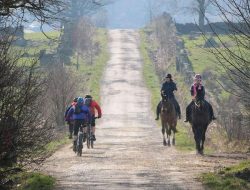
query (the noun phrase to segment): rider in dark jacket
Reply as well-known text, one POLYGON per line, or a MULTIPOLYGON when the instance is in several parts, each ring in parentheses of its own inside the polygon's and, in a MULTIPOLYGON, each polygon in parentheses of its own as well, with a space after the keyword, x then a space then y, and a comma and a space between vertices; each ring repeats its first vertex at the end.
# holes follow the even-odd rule
MULTIPOLYGON (((161 93, 162 99, 164 95, 165 96, 172 100, 175 106, 176 111, 179 117, 179 119, 181 118, 181 114, 180 107, 176 99, 175 98, 174 93, 172 92, 177 91, 176 83, 174 83, 172 79, 172 75, 171 74, 167 74, 166 78, 165 76, 166 81, 163 84, 161 89, 161 93)), ((157 120, 159 119, 160 109, 161 111, 162 102, 160 101, 158 105, 156 110, 156 114, 157 116, 155 120, 157 120)))
POLYGON ((192 85, 190 90, 192 98, 192 102, 187 106, 186 111, 186 120, 183 122, 187 122, 191 121, 191 116, 190 118, 191 112, 191 108, 194 104, 194 101, 203 101, 208 105, 210 114, 210 118, 213 120, 215 120, 216 119, 214 115, 213 109, 210 103, 205 100, 205 88, 201 83, 201 76, 200 74, 196 74, 194 78, 194 84, 192 85))

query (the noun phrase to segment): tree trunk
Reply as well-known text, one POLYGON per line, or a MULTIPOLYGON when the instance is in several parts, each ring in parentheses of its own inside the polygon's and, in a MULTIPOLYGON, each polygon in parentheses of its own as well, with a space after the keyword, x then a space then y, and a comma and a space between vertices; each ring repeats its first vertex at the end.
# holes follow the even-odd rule
POLYGON ((205 0, 198 0, 199 8, 199 25, 200 29, 204 30, 202 29, 204 29, 205 17, 205 0))

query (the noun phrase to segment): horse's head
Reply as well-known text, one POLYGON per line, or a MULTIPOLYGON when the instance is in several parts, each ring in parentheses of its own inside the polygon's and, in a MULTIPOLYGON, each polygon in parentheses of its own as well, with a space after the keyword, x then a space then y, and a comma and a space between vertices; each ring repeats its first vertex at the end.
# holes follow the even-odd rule
POLYGON ((203 106, 204 108, 204 103, 206 103, 202 100, 196 99, 194 101, 195 109, 202 109, 203 106))
POLYGON ((171 109, 171 107, 172 103, 170 98, 168 97, 170 96, 164 95, 162 97, 162 108, 163 112, 164 112, 171 109))

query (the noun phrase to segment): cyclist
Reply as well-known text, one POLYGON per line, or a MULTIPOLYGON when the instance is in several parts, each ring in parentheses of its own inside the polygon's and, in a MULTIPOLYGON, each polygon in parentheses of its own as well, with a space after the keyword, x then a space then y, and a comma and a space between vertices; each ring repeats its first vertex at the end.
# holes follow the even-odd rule
POLYGON ((69 111, 67 115, 67 119, 70 119, 68 118, 73 117, 74 123, 74 130, 73 147, 73 151, 77 150, 76 149, 77 139, 77 137, 79 130, 85 130, 82 128, 86 128, 88 122, 91 122, 91 113, 89 107, 84 104, 84 100, 82 97, 78 97, 76 105, 72 106, 69 111))
POLYGON ((71 107, 76 105, 77 103, 77 99, 78 99, 77 97, 75 98, 74 99, 70 106, 66 109, 65 113, 64 117, 65 115, 65 120, 68 124, 69 128, 69 139, 73 139, 72 138, 74 123, 73 117, 68 118, 68 121, 67 119, 67 115, 71 107))
POLYGON ((91 95, 86 95, 85 98, 85 103, 88 107, 89 106, 91 113, 92 118, 91 120, 91 124, 93 136, 92 137, 95 142, 96 140, 95 133, 96 129, 95 124, 96 112, 96 110, 98 114, 97 115, 98 118, 101 118, 102 116, 102 111, 98 103, 94 100, 93 99, 91 95))

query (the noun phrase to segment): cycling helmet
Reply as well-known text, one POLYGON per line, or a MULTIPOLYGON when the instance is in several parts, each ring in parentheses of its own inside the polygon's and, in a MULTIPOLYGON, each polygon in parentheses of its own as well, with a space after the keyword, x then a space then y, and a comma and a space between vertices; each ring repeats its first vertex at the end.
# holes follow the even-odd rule
POLYGON ((73 102, 77 102, 78 98, 79 97, 75 97, 73 101, 73 102))
POLYGON ((89 98, 92 99, 92 96, 90 95, 86 95, 85 98, 89 98))
POLYGON ((77 103, 80 104, 84 103, 84 99, 82 97, 78 97, 77 99, 77 103))

